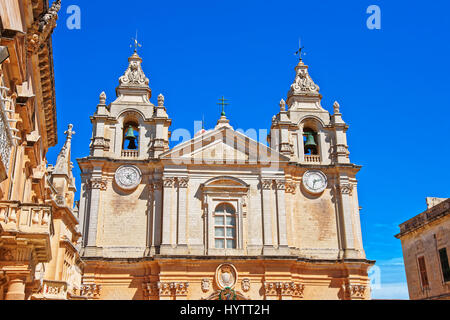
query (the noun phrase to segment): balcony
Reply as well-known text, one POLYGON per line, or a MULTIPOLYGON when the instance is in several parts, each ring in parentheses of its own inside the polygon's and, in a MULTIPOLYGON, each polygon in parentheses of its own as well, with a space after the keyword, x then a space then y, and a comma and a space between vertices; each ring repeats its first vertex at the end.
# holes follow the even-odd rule
POLYGON ((137 150, 122 150, 121 156, 124 158, 134 159, 139 157, 139 151, 137 150))
POLYGON ((38 262, 47 262, 51 259, 50 238, 53 234, 52 208, 48 205, 25 204, 10 201, 12 202, 0 202, 0 224, 3 230, 2 236, 5 236, 5 242, 14 245, 13 241, 26 241, 35 251, 38 262))
POLYGON ((304 162, 307 163, 314 163, 316 164, 321 163, 321 159, 320 155, 304 155, 304 162))

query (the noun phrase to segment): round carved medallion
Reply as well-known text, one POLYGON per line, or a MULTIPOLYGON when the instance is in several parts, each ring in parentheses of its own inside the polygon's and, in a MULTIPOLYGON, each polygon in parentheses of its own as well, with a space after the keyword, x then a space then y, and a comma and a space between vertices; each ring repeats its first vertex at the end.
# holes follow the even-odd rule
POLYGON ((236 268, 233 265, 229 264, 222 264, 218 268, 217 267, 215 281, 216 279, 216 285, 222 290, 226 289, 224 288, 229 288, 234 289, 238 279, 237 272, 236 268))
POLYGON ((120 166, 122 167, 118 168, 115 174, 115 180, 118 186, 123 189, 127 190, 131 190, 136 188, 141 182, 142 178, 142 174, 140 170, 135 166, 120 166))

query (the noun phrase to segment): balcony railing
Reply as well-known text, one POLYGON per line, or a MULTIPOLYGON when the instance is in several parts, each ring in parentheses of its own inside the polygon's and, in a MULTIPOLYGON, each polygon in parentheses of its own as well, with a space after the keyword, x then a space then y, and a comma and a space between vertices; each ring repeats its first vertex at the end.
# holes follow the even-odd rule
POLYGON ((122 150, 121 156, 124 158, 138 158, 139 156, 139 151, 137 150, 122 150))
POLYGON ((51 256, 50 241, 50 237, 54 234, 51 206, 47 205, 27 204, 22 204, 19 202, 14 202, 0 202, 0 223, 3 230, 4 234, 13 233, 15 234, 20 233, 22 238, 26 239, 33 246, 38 262, 48 262, 51 256))
POLYGON ((307 163, 320 163, 321 161, 321 159, 320 155, 304 155, 304 162, 307 163))

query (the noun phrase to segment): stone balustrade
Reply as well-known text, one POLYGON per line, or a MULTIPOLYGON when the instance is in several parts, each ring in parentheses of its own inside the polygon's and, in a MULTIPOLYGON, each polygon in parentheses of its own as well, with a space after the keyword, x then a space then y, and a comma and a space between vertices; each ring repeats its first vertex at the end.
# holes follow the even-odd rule
POLYGON ((321 163, 321 156, 319 155, 304 155, 304 162, 307 163, 321 163))
POLYGON ((20 239, 25 241, 33 248, 37 262, 48 262, 51 256, 50 241, 50 237, 54 234, 52 215, 52 208, 48 205, 25 204, 10 201, 12 202, 0 202, 0 224, 3 230, 3 235, 11 241, 8 235, 20 235, 20 239))
POLYGON ((139 156, 139 151, 137 150, 122 150, 121 156, 124 158, 138 158, 139 156))

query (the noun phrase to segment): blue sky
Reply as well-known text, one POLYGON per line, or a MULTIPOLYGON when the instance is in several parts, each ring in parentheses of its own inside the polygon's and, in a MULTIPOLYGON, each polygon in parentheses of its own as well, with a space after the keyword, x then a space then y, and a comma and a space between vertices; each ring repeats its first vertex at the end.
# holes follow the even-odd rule
MULTIPOLYGON (((300 36, 307 54, 304 59, 314 80, 321 88, 323 107, 330 111, 335 100, 340 103, 344 119, 350 126, 348 137, 352 162, 364 166, 359 175, 359 196, 365 249, 369 259, 376 260, 381 272, 381 288, 373 292, 374 298, 408 298, 400 241, 394 238, 400 223, 425 210, 425 196, 450 197, 448 168, 450 127, 448 123, 450 100, 449 20, 450 5, 448 1, 293 1, 137 1, 106 1, 64 0, 57 26, 53 36, 59 144, 48 152, 49 163, 54 163, 58 152, 64 142, 64 133, 69 123, 73 123, 76 134, 73 141, 72 159, 88 156, 91 133, 90 117, 95 111, 100 91, 105 91, 110 103, 114 98, 118 79, 127 68, 127 58, 132 54, 131 41, 137 29, 142 47, 139 53, 144 60, 143 67, 153 92, 153 103, 159 93, 165 94, 169 116, 174 120, 171 129, 184 128, 193 131, 193 123, 204 115, 207 128, 214 126, 220 114, 217 99, 223 95, 232 100, 226 114, 235 128, 269 129, 272 116, 278 112, 280 99, 285 97, 294 78, 295 56, 300 36), (81 30, 69 30, 65 22, 69 16, 66 12, 68 5, 78 5, 81 10, 81 30), (374 4, 381 8, 381 30, 369 30, 366 25, 368 6, 374 4)), ((76 164, 74 172, 79 186, 79 170, 76 164)))

